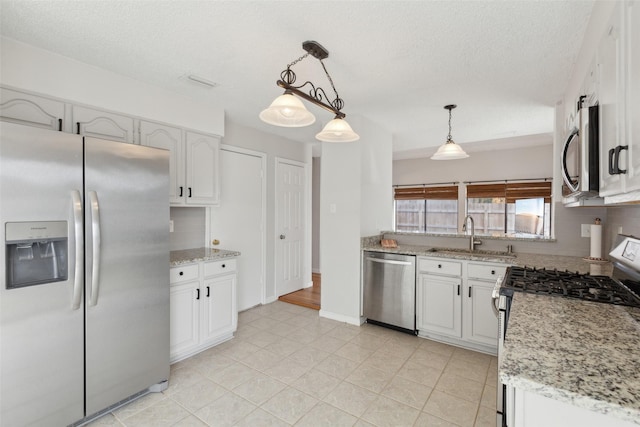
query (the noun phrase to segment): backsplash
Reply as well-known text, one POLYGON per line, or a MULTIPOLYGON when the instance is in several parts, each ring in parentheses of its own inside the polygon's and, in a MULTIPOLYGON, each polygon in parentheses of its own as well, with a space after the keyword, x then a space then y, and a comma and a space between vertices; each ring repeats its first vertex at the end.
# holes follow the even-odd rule
POLYGON ((193 207, 172 207, 170 210, 170 217, 174 224, 174 230, 170 235, 170 250, 181 250, 206 246, 205 213, 205 208, 193 207))
POLYGON ((603 237, 604 243, 604 251, 609 252, 616 236, 619 232, 620 228, 622 228, 622 234, 640 237, 640 205, 635 205, 631 206, 623 206, 607 207, 607 216, 604 228, 604 233, 603 237))

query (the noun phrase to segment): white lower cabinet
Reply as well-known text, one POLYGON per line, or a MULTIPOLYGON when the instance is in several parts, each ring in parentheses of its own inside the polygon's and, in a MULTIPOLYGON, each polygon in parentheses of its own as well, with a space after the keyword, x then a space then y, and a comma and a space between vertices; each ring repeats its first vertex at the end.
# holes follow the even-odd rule
POLYGON ((503 264, 436 258, 418 257, 417 289, 417 327, 421 336, 495 354, 497 347, 498 320, 492 308, 492 291, 497 279, 504 275, 507 266, 503 264))
POLYGON ((236 282, 237 278, 234 259, 228 259, 223 261, 215 261, 205 262, 172 268, 170 272, 170 359, 172 363, 193 355, 203 350, 232 338, 237 326, 236 282))
POLYGON ((463 329, 464 333, 463 338, 468 341, 486 345, 496 349, 498 330, 498 319, 492 307, 492 292, 498 278, 503 278, 507 267, 503 264, 467 261, 466 266, 466 277, 465 296, 463 302, 463 316, 465 323, 463 329))
POLYGON ((579 426, 584 427, 637 427, 638 424, 609 415, 597 412, 536 394, 531 392, 515 389, 514 396, 514 404, 510 407, 514 410, 512 426, 517 427, 535 427, 539 426, 552 427, 579 426))

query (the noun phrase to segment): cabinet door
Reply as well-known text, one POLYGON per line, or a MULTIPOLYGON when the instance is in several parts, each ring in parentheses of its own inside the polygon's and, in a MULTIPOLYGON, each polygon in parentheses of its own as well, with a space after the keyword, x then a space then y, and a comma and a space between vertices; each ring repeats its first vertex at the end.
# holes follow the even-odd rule
POLYGON ((165 149, 170 152, 170 175, 169 198, 170 202, 174 204, 184 204, 185 186, 184 181, 185 177, 184 166, 184 146, 181 129, 156 123, 144 121, 140 121, 140 144, 157 148, 165 149))
POLYGON ((625 37, 626 41, 625 46, 626 59, 625 64, 626 77, 625 81, 626 87, 626 97, 625 101, 626 113, 625 144, 629 147, 624 153, 627 157, 626 166, 628 170, 625 178, 625 192, 640 190, 640 64, 640 2, 626 2, 625 37))
POLYGON ((198 347, 200 333, 199 326, 200 304, 201 300, 198 300, 199 282, 196 281, 183 284, 173 285, 170 286, 170 358, 173 362, 198 347))
POLYGON ((222 336, 233 333, 236 329, 237 325, 236 294, 236 274, 227 274, 206 279, 201 290, 202 309, 201 316, 201 336, 202 344, 216 341, 222 336))
POLYGON ((492 297, 492 291, 494 287, 494 283, 472 280, 468 280, 465 289, 465 294, 463 299, 464 339, 488 345, 497 348, 498 323, 498 319, 491 306, 493 304, 492 297))
POLYGON ((133 118, 96 109, 78 106, 73 106, 72 112, 73 128, 73 133, 109 140, 130 143, 134 143, 134 122, 133 118))
POLYGON ((219 148, 220 142, 219 138, 209 135, 205 135, 187 131, 186 138, 186 204, 201 205, 216 205, 219 201, 219 181, 218 177, 219 173, 219 148))
POLYGON ((38 127, 58 131, 63 131, 63 122, 65 107, 64 103, 46 98, 15 91, 3 88, 0 88, 0 118, 4 121, 12 122, 24 125, 38 127))
POLYGON ((599 77, 600 133, 600 157, 601 161, 600 186, 600 196, 617 194, 623 191, 623 174, 609 174, 610 156, 610 151, 623 143, 623 131, 622 116, 623 98, 622 57, 623 49, 621 36, 622 30, 620 25, 621 7, 616 7, 597 50, 597 56, 599 77))
POLYGON ((418 307, 417 314, 418 328, 420 332, 429 332, 461 338, 461 278, 456 278, 442 277, 434 275, 424 274, 419 274, 418 279, 418 307))

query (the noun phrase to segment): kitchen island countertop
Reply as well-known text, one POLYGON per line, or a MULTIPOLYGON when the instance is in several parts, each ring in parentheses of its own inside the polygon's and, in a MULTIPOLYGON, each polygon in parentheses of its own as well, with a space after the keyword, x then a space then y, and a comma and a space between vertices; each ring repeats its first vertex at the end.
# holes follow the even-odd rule
POLYGON ((170 254, 170 266, 175 267, 181 265, 194 263, 204 261, 213 261, 221 259, 238 257, 242 254, 237 251, 233 251, 204 247, 199 248, 171 251, 170 254))
POLYGON ((628 307, 551 296, 515 293, 513 298, 509 317, 502 361, 499 367, 499 376, 503 383, 553 399, 636 423, 640 425, 640 309, 628 307))

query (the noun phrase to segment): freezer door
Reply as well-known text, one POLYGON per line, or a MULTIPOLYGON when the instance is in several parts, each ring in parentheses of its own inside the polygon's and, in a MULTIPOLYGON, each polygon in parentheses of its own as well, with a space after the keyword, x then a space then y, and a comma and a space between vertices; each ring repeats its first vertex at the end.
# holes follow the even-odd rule
POLYGON ((85 137, 85 184, 86 304, 86 413, 90 415, 169 378, 169 205, 167 197, 169 182, 169 159, 167 151, 153 148, 85 137))
POLYGON ((80 194, 82 183, 82 138, 74 135, 0 122, 0 276, 2 281, 0 288, 0 424, 4 426, 64 426, 82 418, 84 414, 83 371, 83 310, 80 304, 81 293, 74 292, 74 284, 82 285, 82 255, 78 266, 75 261, 78 253, 82 253, 82 218, 80 194), (23 281, 23 286, 11 287, 7 277, 7 262, 14 262, 13 268, 24 269, 23 277, 28 277, 29 264, 38 270, 37 280, 23 281), (51 275, 46 271, 57 256, 56 273, 51 275), (56 246, 45 243, 54 233, 56 237, 56 246), (7 248, 20 252, 7 257, 7 248), (6 243, 12 239, 23 243, 6 243), (60 257, 64 249, 68 255, 60 257), (40 235, 42 241, 33 239, 40 235), (74 216, 81 222, 77 225, 74 216), (77 277, 76 265, 80 269, 77 277))

